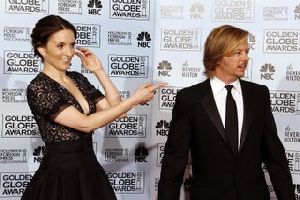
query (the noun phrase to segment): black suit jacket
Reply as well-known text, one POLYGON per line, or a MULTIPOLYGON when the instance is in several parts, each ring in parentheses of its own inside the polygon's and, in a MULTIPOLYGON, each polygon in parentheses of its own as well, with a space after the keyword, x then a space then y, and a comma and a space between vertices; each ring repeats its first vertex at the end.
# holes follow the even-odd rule
POLYGON ((178 92, 172 114, 171 124, 167 141, 165 147, 160 179, 158 187, 158 200, 178 200, 188 156, 189 148, 192 156, 192 167, 193 179, 191 187, 191 200, 269 200, 270 196, 262 168, 262 163, 265 163, 269 172, 278 200, 290 200, 294 199, 292 180, 285 155, 284 147, 278 137, 275 122, 271 111, 269 89, 265 86, 240 80, 242 90, 244 105, 244 116, 238 156, 234 154, 225 137, 225 131, 214 99, 209 80, 209 79, 199 84, 183 89, 178 92))

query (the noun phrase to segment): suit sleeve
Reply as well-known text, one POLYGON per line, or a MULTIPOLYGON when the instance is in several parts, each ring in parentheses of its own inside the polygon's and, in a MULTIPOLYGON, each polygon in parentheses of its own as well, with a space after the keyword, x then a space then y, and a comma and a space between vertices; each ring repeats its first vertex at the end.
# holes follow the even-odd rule
POLYGON ((285 155, 285 151, 284 147, 277 134, 277 130, 274 118, 271 111, 270 96, 269 91, 267 87, 265 87, 265 99, 266 104, 265 111, 265 117, 263 139, 262 145, 263 153, 263 161, 266 165, 268 171, 270 175, 270 178, 276 194, 278 200, 294 200, 294 192, 291 174, 290 173, 287 160, 285 155))
POLYGON ((179 91, 176 97, 175 104, 172 111, 172 118, 169 132, 167 140, 165 144, 164 156, 163 158, 159 184, 158 185, 158 200, 178 200, 180 195, 180 189, 183 181, 183 177, 187 162, 188 158, 188 154, 190 139, 190 122, 188 118, 188 111, 185 104, 183 104, 184 100, 181 91, 179 91))

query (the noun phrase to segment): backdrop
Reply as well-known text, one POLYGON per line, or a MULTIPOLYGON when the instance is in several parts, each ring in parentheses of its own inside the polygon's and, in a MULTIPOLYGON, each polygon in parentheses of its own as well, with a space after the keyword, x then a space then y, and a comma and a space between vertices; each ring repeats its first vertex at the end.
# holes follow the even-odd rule
MULTIPOLYGON (((213 0, 209 1, 199 0, 47 0, 1 0, 0 5, 0 95, 1 134, 0 141, 0 199, 18 200, 39 165, 44 153, 44 145, 40 138, 37 126, 27 104, 26 87, 42 68, 42 62, 33 55, 30 39, 30 33, 37 20, 49 14, 60 15, 74 24, 78 32, 76 45, 90 48, 99 56, 105 67, 108 74, 118 88, 123 98, 128 98, 141 83, 162 81, 170 83, 167 87, 159 90, 151 103, 131 110, 126 118, 115 121, 104 128, 96 130, 94 136, 94 149, 100 162, 104 168, 119 200, 156 200, 161 161, 164 154, 164 145, 168 132, 172 109, 177 91, 184 87, 192 85, 204 80, 202 58, 204 41, 212 28, 225 24, 231 24, 250 31, 249 41, 251 46, 249 65, 244 79, 269 86, 272 110, 276 120, 279 136, 286 149, 286 153, 295 186, 295 195, 300 199, 300 125, 299 121, 300 107, 300 27, 300 0, 294 0, 213 0)), ((103 90, 94 76, 82 68, 78 58, 74 58, 71 69, 83 73, 98 89, 103 90)), ((191 162, 190 160, 186 173, 181 199, 188 199, 189 182, 192 175, 190 171, 191 162)), ((276 199, 272 186, 269 185, 273 200, 276 199)), ((270 179, 265 169, 266 179, 270 179)))

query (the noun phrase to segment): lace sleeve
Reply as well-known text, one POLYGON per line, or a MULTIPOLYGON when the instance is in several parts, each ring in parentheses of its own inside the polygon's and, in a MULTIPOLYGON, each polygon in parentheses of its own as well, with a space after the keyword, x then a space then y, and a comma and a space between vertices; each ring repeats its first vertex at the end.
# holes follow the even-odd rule
POLYGON ((68 102, 64 100, 60 94, 59 89, 52 84, 46 81, 36 81, 38 82, 30 83, 30 84, 27 88, 27 98, 29 106, 32 112, 36 112, 37 114, 42 115, 50 116, 58 112, 61 107, 62 106, 68 104, 68 102))

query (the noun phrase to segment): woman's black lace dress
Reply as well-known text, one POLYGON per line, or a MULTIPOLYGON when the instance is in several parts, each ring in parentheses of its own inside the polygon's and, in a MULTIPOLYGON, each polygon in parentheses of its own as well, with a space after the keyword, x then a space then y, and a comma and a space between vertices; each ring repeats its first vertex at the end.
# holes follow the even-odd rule
MULTIPOLYGON (((83 113, 83 110, 80 105, 68 90, 42 72, 32 80, 27 89, 27 93, 28 103, 38 125, 42 139, 45 143, 46 148, 46 152, 39 168, 36 172, 24 193, 21 200, 115 200, 116 198, 105 172, 98 162, 92 147, 92 133, 85 133, 56 123, 50 118, 55 114, 65 107, 71 105, 83 113)), ((102 93, 93 86, 89 82, 84 76, 76 72, 67 72, 67 74, 74 82, 88 102, 90 111, 90 114, 96 112, 95 103, 104 97, 102 93)))

